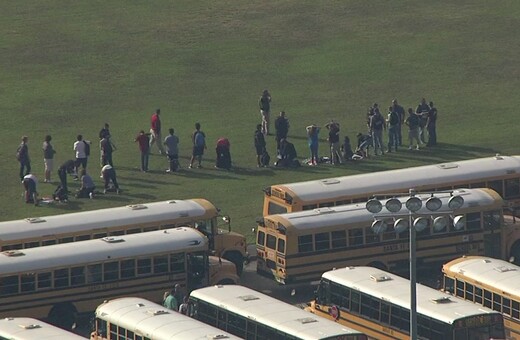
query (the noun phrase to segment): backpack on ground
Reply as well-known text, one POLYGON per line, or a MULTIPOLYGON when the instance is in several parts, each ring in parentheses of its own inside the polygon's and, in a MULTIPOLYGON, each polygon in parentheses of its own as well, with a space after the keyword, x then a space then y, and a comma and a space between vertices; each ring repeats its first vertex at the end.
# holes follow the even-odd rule
POLYGON ((399 118, 397 112, 393 111, 390 114, 389 122, 391 126, 397 125, 399 122, 399 118))
POLYGON ((85 144, 85 153, 87 157, 90 156, 90 144, 85 141, 82 142, 85 144))
POLYGON ((199 147, 203 147, 205 144, 205 138, 203 133, 199 131, 195 133, 195 145, 199 147))

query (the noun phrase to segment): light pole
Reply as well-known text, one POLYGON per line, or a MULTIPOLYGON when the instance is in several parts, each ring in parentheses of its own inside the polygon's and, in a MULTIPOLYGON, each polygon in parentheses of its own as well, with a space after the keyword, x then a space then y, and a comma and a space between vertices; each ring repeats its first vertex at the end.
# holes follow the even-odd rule
MULTIPOLYGON (((459 194, 454 196, 452 191, 447 192, 449 195, 439 198, 440 194, 446 194, 446 192, 427 193, 427 197, 418 197, 414 189, 410 189, 408 197, 406 195, 405 207, 408 214, 400 214, 408 219, 399 218, 394 221, 393 226, 396 233, 400 233, 408 229, 409 231, 409 259, 410 281, 410 339, 417 340, 417 317, 416 294, 416 231, 423 231, 428 227, 433 213, 437 212, 446 203, 449 210, 437 213, 443 215, 436 217, 433 221, 433 228, 436 230, 441 230, 448 226, 448 219, 446 215, 462 207, 464 200, 459 194), (423 199, 427 201, 423 208, 423 199), (421 208, 425 211, 420 212, 421 208)), ((385 215, 380 215, 383 205, 380 200, 373 198, 367 202, 366 208, 370 213, 374 214, 375 220, 372 224, 372 229, 375 233, 380 234, 386 231, 388 225, 386 221, 378 218, 385 217, 395 218, 399 216, 403 203, 400 199, 394 197, 387 200, 385 204, 385 208, 389 213, 385 215)), ((454 218, 454 227, 457 229, 463 227, 465 222, 463 217, 459 216, 454 218)), ((384 196, 393 196, 396 194, 380 194, 384 196)))

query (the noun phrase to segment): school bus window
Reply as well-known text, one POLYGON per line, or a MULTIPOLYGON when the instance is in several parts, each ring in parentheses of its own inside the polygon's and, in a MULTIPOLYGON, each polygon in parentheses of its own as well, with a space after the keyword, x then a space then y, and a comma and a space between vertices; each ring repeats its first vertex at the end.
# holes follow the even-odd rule
POLYGON ((473 213, 467 213, 466 216, 466 226, 467 230, 479 230, 481 227, 481 217, 480 212, 475 212, 473 213))
POLYGON ((361 228, 356 228, 348 231, 349 239, 349 246, 353 246, 362 245, 363 243, 363 232, 361 228))
POLYGON ((150 274, 151 272, 151 259, 149 258, 145 258, 147 259, 138 259, 137 264, 137 274, 140 275, 150 274))
POLYGON ((474 290, 474 286, 468 283, 466 283, 465 288, 466 294, 465 299, 468 300, 473 301, 474 297, 473 290, 474 290))
POLYGON ((3 250, 1 251, 14 250, 19 249, 23 249, 23 245, 21 244, 12 244, 8 245, 4 245, 1 249, 3 250))
POLYGON ((93 264, 87 266, 87 283, 94 283, 101 282, 102 280, 102 264, 93 264))
POLYGON ((280 238, 279 237, 278 242, 277 251, 283 254, 284 252, 285 254, 285 240, 280 238))
POLYGON ((91 236, 88 234, 84 235, 80 235, 75 237, 75 241, 76 241, 90 240, 91 236))
POLYGON ((97 239, 106 237, 107 235, 107 233, 96 233, 98 234, 94 234, 93 239, 97 239))
POLYGON ((110 332, 111 334, 110 338, 113 339, 118 339, 118 333, 117 328, 119 327, 115 324, 111 323, 110 326, 110 332))
POLYGON ((34 242, 30 242, 24 243, 24 249, 31 248, 39 247, 40 246, 38 241, 32 241, 34 242))
POLYGON ((170 229, 176 226, 173 224, 164 224, 166 225, 161 225, 160 228, 162 230, 166 229, 170 229))
POLYGON ((34 273, 29 273, 31 274, 22 274, 21 279, 21 292, 27 292, 34 291, 36 288, 36 278, 34 273))
POLYGON ((310 235, 306 235, 298 236, 298 250, 300 253, 307 252, 312 252, 313 250, 313 239, 311 233, 310 235))
POLYGON ((450 191, 454 188, 451 186, 446 186, 444 187, 440 187, 435 190, 439 191, 450 191))
POLYGON ((482 188, 486 187, 486 183, 484 182, 480 182, 476 183, 471 183, 470 186, 472 188, 482 188))
POLYGON ((464 290, 465 290, 464 286, 464 282, 462 281, 457 281, 456 284, 456 296, 463 298, 464 298, 464 290))
MULTIPOLYGON (((273 202, 269 202, 268 207, 268 213, 271 215, 278 214, 282 214, 287 213, 287 208, 283 206, 281 206, 273 202)), ((304 209, 305 211, 305 208, 304 209)))
POLYGON ((73 238, 71 235, 70 237, 60 238, 59 241, 60 245, 62 243, 69 243, 73 242, 73 238))
POLYGON ((146 232, 152 231, 159 230, 159 227, 157 226, 150 226, 152 227, 147 227, 143 228, 143 231, 146 232))
POLYGON ((511 315, 511 300, 507 298, 503 297, 503 302, 502 306, 503 306, 502 312, 508 315, 511 315))
POLYGON ((332 248, 342 248, 346 247, 347 243, 346 235, 346 231, 345 230, 341 230, 339 231, 332 231, 331 235, 332 239, 332 248))
POLYGON ((6 295, 17 294, 19 290, 19 277, 18 275, 14 275, 12 276, 8 276, 0 279, 0 291, 1 295, 6 295))
POLYGON ((56 288, 65 287, 69 286, 69 272, 68 268, 63 268, 65 269, 60 269, 54 270, 54 287, 56 288))
POLYGON ((52 276, 51 272, 44 272, 42 273, 38 273, 37 276, 38 285, 38 289, 42 289, 51 288, 51 280, 52 276))
POLYGON ((502 299, 500 295, 498 294, 493 294, 493 310, 501 312, 502 299))
POLYGON ((129 330, 127 332, 126 339, 134 339, 134 332, 133 332, 129 330))
POLYGON ((54 245, 58 242, 57 241, 53 239, 54 240, 46 240, 42 241, 42 246, 54 245))
POLYGON ((245 338, 246 334, 245 335, 246 325, 246 320, 242 317, 233 313, 229 312, 231 313, 228 313, 228 330, 229 332, 242 338, 245 338))
POLYGON ((72 267, 71 270, 71 286, 81 285, 85 284, 85 279, 86 281, 85 274, 85 268, 84 266, 80 266, 78 267, 72 267))
POLYGON ((317 204, 312 204, 308 205, 304 205, 302 208, 302 210, 309 210, 316 209, 318 207, 317 204))
POLYGON ((359 314, 360 308, 360 302, 361 296, 360 298, 360 293, 355 291, 351 291, 351 306, 350 308, 351 312, 356 313, 354 314, 359 314))
POLYGON ((133 259, 128 259, 130 260, 125 260, 121 261, 120 268, 121 274, 121 278, 131 278, 135 277, 135 260, 133 259))
POLYGON ((396 232, 392 229, 391 228, 382 234, 382 240, 384 241, 393 240, 397 238, 397 236, 396 232))
POLYGON ((155 256, 153 259, 154 269, 154 273, 163 273, 168 272, 168 256, 166 255, 162 256, 155 256))
POLYGON ((490 291, 486 290, 484 290, 484 305, 485 307, 492 308, 492 293, 490 291))
POLYGON ((520 178, 516 178, 512 179, 509 179, 505 180, 505 190, 504 199, 516 198, 520 196, 520 178))
POLYGON ((219 311, 218 314, 218 321, 217 328, 223 329, 227 329, 227 313, 225 312, 219 311))
POLYGON ((267 234, 267 239, 266 246, 270 249, 276 250, 276 237, 273 235, 267 234))
POLYGON ((257 234, 257 244, 263 246, 264 246, 265 240, 265 234, 264 232, 259 230, 257 234))
POLYGON ((332 207, 334 206, 334 202, 322 202, 324 203, 320 203, 319 205, 320 209, 322 207, 332 207))
POLYGON ((513 318, 518 319, 520 318, 520 303, 517 301, 513 300, 512 303, 512 312, 511 314, 513 318))
POLYGON ((488 183, 488 187, 494 190, 502 197, 503 197, 504 190, 503 189, 503 181, 501 180, 497 180, 495 181, 489 181, 488 183))
POLYGON ((315 236, 315 247, 316 251, 325 250, 330 249, 330 234, 327 232, 323 233, 317 233, 315 236))
POLYGON ((381 313, 380 320, 382 323, 389 324, 390 322, 390 306, 388 303, 382 302, 381 303, 381 313))
POLYGON ((125 231, 123 230, 114 230, 116 231, 111 231, 109 232, 109 236, 117 236, 124 235, 125 233, 125 231))
POLYGON ((118 280, 119 276, 119 262, 117 261, 111 261, 113 262, 108 262, 104 263, 104 281, 111 281, 118 280))
POLYGON ((482 304, 483 298, 483 290, 481 288, 475 287, 474 297, 474 301, 479 304, 482 304))
POLYGON ((338 200, 340 201, 336 201, 336 206, 345 205, 350 204, 351 202, 351 200, 338 200))
POLYGON ((371 227, 366 227, 365 230, 365 243, 369 244, 374 243, 380 242, 380 238, 379 235, 374 232, 371 227))
POLYGON ((170 271, 173 273, 180 273, 185 272, 185 259, 184 254, 171 254, 170 257, 170 271))
POLYGON ((352 203, 362 203, 367 201, 367 198, 365 197, 358 197, 360 198, 356 198, 352 199, 352 203))

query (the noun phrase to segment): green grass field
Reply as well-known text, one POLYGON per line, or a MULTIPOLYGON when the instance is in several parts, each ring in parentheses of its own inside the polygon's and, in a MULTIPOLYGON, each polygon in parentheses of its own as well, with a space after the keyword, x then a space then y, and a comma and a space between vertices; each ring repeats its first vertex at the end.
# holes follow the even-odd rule
MULTIPOLYGON (((520 74, 518 69, 520 1, 320 1, 294 0, 263 2, 231 1, 29 1, 0 3, 0 109, 3 124, 0 171, 4 189, 0 199, 1 220, 5 220, 70 212, 166 199, 207 198, 231 216, 235 230, 248 234, 261 212, 262 188, 271 184, 306 180, 493 155, 497 152, 518 155, 518 118, 520 74), (415 107, 422 96, 435 102, 439 112, 438 131, 439 147, 433 150, 405 151, 340 167, 303 167, 297 170, 257 169, 253 145, 253 131, 260 118, 257 102, 264 87, 271 91, 273 114, 285 109, 291 122, 290 136, 302 159, 308 156, 304 126, 314 123, 322 126, 332 117, 341 123, 341 134, 353 138, 358 131, 365 131, 364 118, 367 107, 376 101, 384 111, 395 96, 404 107, 415 107), (118 150, 113 155, 123 193, 91 200, 71 200, 68 205, 36 207, 22 202, 15 151, 22 135, 28 135, 33 172, 43 180, 42 140, 46 134, 51 134, 56 151, 56 166, 73 157, 72 146, 78 133, 97 143, 97 135, 104 122, 108 122, 118 150), (181 140, 181 160, 184 170, 174 175, 166 174, 167 160, 155 154, 151 156, 150 173, 139 173, 139 150, 133 140, 139 129, 149 129, 150 114, 161 107, 163 128, 174 127, 181 140), (208 136, 209 147, 202 170, 186 170, 191 150, 190 134, 197 120, 208 136), (229 172, 214 170, 214 143, 221 135, 230 138, 235 171, 229 172)), ((89 170, 96 180, 99 169, 98 150, 94 147, 89 170)), ((43 196, 49 196, 56 186, 41 183, 38 189, 43 196)), ((272 157, 275 153, 275 138, 268 138, 268 147, 272 157)), ((320 151, 327 154, 324 129, 320 151)))

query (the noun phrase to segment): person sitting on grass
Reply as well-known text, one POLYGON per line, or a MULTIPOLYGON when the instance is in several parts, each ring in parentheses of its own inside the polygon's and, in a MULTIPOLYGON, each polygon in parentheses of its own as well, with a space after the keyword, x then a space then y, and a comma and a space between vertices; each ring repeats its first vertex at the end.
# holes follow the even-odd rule
POLYGON ((76 198, 88 198, 93 199, 94 195, 95 186, 92 177, 86 173, 86 172, 83 168, 80 173, 81 185, 81 186, 79 190, 76 195, 76 198))

